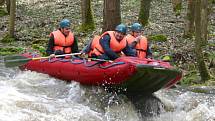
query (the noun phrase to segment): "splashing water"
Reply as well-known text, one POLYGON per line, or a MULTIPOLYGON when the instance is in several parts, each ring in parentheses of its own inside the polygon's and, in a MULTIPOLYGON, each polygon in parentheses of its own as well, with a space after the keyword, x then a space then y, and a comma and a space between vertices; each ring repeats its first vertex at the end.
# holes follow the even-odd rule
POLYGON ((215 97, 213 94, 195 93, 178 89, 160 90, 154 94, 164 103, 165 107, 161 114, 150 118, 144 119, 140 118, 138 111, 131 102, 124 95, 110 94, 104 91, 101 87, 85 86, 75 82, 68 83, 64 81, 53 78, 47 75, 29 71, 21 71, 17 68, 6 68, 1 65, 0 66, 0 121, 74 121, 142 121, 140 120, 149 121, 215 121, 215 97))

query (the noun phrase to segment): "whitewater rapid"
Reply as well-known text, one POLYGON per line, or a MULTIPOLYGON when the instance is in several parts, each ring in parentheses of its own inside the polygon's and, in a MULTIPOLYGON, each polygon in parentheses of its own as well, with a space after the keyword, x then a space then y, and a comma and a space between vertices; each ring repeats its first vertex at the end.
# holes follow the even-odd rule
POLYGON ((140 118, 140 115, 131 102, 123 95, 111 94, 107 93, 101 87, 83 86, 76 82, 67 82, 53 78, 47 75, 29 71, 20 71, 17 67, 13 68, 5 68, 1 62, 0 67, 0 121, 143 121, 141 120, 148 121, 215 121, 215 97, 213 93, 212 94, 196 93, 181 89, 160 90, 154 94, 163 102, 165 106, 160 115, 145 119, 140 118))

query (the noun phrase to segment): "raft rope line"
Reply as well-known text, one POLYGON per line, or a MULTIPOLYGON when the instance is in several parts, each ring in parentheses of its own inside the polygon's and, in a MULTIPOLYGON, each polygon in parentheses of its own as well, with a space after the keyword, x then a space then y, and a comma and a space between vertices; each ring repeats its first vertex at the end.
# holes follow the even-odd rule
MULTIPOLYGON (((82 64, 82 63, 87 67, 92 67, 96 65, 98 65, 99 68, 105 69, 113 67, 119 65, 125 64, 125 62, 115 62, 110 64, 106 66, 102 66, 101 63, 102 62, 104 61, 98 61, 92 64, 87 64, 88 60, 86 59, 73 58, 71 59, 58 58, 54 60, 51 60, 51 58, 48 59, 40 59, 40 63, 41 61, 42 63, 48 61, 49 63, 53 63, 58 61, 61 62, 71 62, 73 64, 82 64), (76 62, 74 61, 78 59, 82 61, 78 62, 76 62)), ((32 57, 35 58, 36 56, 36 54, 32 54, 32 57)))

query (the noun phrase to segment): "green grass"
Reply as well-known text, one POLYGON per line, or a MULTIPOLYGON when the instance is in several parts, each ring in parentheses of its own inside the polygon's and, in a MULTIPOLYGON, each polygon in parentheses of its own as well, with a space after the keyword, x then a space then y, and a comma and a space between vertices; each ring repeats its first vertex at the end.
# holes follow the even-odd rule
POLYGON ((0 17, 7 15, 9 14, 1 7, 0 8, 0 17))
POLYGON ((41 55, 46 55, 46 48, 45 47, 40 45, 41 44, 34 44, 33 43, 32 48, 40 52, 41 55))
POLYGON ((11 43, 16 41, 16 38, 14 37, 9 36, 11 35, 6 34, 1 41, 3 43, 11 43))
POLYGON ((151 35, 148 37, 150 41, 154 41, 163 42, 167 41, 167 37, 164 35, 159 34, 157 35, 151 35))
POLYGON ((7 48, 0 48, 0 55, 5 56, 6 55, 10 55, 19 53, 23 51, 23 48, 20 48, 11 47, 7 48))

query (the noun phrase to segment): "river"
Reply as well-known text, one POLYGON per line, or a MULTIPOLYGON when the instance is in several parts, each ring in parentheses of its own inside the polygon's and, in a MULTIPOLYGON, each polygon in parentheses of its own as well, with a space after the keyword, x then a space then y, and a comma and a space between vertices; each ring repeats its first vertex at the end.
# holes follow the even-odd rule
POLYGON ((143 121, 141 120, 148 121, 215 121, 215 97, 213 92, 205 94, 203 93, 196 93, 180 88, 165 90, 160 90, 154 94, 164 103, 165 107, 161 110, 161 114, 145 119, 140 118, 140 115, 131 102, 123 95, 112 94, 106 93, 101 87, 87 87, 75 82, 70 83, 50 77, 47 75, 29 71, 21 71, 17 68, 5 68, 1 62, 0 65, 0 121, 143 121))

